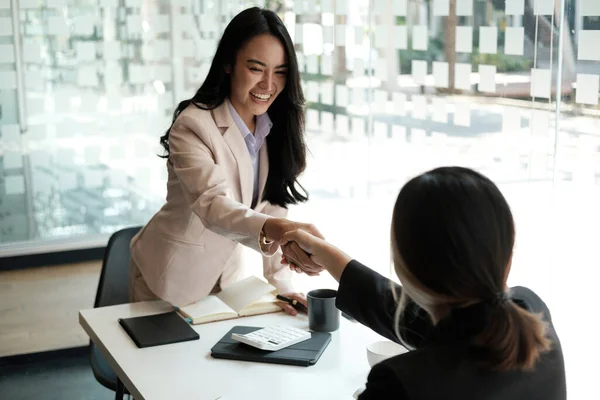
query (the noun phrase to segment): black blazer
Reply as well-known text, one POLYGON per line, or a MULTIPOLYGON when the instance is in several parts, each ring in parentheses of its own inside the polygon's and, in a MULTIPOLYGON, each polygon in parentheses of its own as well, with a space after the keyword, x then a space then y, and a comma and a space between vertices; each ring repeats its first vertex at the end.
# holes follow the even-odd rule
MULTIPOLYGON (((566 399, 566 388, 564 362, 560 343, 553 326, 548 308, 535 293, 525 287, 515 287, 510 290, 511 301, 530 311, 543 314, 544 319, 549 323, 549 336, 553 343, 551 351, 543 354, 532 371, 494 372, 479 366, 468 343, 470 338, 481 331, 489 319, 489 307, 481 303, 454 311, 434 327, 425 312, 413 303, 408 305, 400 332, 404 340, 416 350, 388 359, 374 366, 369 374, 366 388, 359 400, 379 399, 410 400, 432 399, 489 400, 561 400, 566 399)), ((400 294, 400 286, 354 260, 347 265, 341 277, 336 304, 339 309, 380 334, 398 343, 394 330, 394 314, 396 307, 393 290, 400 294)))

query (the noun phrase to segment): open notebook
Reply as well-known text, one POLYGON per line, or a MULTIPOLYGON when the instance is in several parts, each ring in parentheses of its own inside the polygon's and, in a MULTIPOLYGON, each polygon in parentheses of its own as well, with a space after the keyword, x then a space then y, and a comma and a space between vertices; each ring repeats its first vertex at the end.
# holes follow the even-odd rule
POLYGON ((255 276, 251 276, 227 287, 217 294, 209 295, 200 301, 179 308, 179 312, 186 317, 191 319, 192 324, 199 324, 240 317, 281 311, 281 309, 277 304, 278 301, 275 296, 276 289, 271 285, 267 283, 255 276))

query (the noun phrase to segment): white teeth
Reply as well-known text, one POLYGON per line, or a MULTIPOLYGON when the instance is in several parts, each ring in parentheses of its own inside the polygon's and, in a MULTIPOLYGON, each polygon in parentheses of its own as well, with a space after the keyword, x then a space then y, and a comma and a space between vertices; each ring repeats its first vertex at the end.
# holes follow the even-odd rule
POLYGON ((267 100, 272 96, 269 94, 258 94, 250 92, 253 96, 261 100, 267 100))

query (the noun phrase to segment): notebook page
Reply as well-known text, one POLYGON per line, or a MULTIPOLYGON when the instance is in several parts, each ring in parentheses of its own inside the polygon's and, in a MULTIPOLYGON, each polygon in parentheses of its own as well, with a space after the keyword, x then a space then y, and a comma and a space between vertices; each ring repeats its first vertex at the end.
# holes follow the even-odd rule
POLYGON ((221 300, 238 313, 246 306, 253 303, 264 295, 275 290, 273 286, 254 276, 251 276, 240 281, 234 283, 228 286, 217 295, 221 300))
POLYGON ((237 313, 216 296, 210 295, 199 301, 183 307, 178 308, 181 312, 193 320, 208 319, 207 317, 214 316, 221 316, 226 315, 237 316, 237 313))

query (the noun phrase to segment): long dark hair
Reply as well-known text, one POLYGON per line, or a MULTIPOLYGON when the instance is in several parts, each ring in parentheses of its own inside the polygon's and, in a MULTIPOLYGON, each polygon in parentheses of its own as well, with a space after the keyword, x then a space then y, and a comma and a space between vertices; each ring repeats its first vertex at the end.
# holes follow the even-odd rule
POLYGON ((231 90, 230 76, 225 72, 225 67, 229 65, 233 69, 238 51, 252 38, 262 34, 269 34, 279 39, 285 50, 287 61, 287 79, 285 87, 269 108, 268 113, 273 125, 267 140, 269 163, 269 171, 262 199, 283 207, 308 200, 308 194, 296 179, 304 171, 306 164, 306 146, 304 136, 305 121, 304 116, 305 100, 301 86, 297 59, 293 44, 285 26, 277 14, 269 10, 254 7, 245 10, 236 15, 227 26, 220 40, 209 71, 204 82, 192 98, 179 103, 174 113, 171 126, 159 140, 165 151, 163 158, 169 158, 169 133, 173 124, 181 112, 190 105, 206 110, 211 110, 221 105, 230 94, 231 90))
POLYGON ((392 223, 392 242, 396 272, 407 290, 403 291, 418 304, 423 306, 430 314, 437 309, 448 311, 457 306, 479 302, 489 306, 490 322, 479 335, 473 338, 473 343, 485 356, 483 363, 497 370, 526 369, 532 368, 542 352, 549 350, 550 342, 546 335, 546 325, 539 315, 534 315, 506 298, 504 293, 506 280, 512 257, 515 238, 514 220, 509 205, 495 184, 486 177, 470 169, 458 167, 445 167, 432 170, 412 179, 402 188, 395 205, 392 223))

